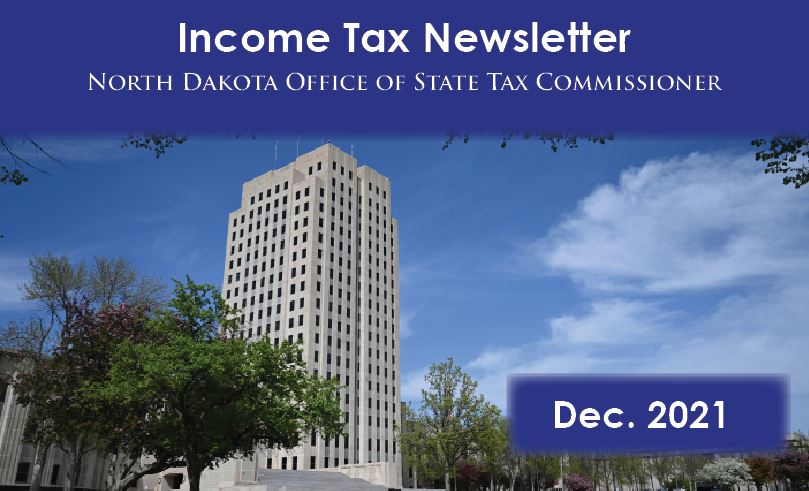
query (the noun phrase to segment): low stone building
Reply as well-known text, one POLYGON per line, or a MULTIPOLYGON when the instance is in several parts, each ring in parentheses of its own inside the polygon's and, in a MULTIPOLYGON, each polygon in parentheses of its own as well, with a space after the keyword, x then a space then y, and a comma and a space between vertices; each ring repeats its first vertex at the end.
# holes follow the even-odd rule
MULTIPOLYGON (((30 486, 34 457, 34 447, 23 442, 23 434, 29 410, 16 402, 14 387, 7 382, 19 369, 22 361, 19 353, 0 349, 0 491, 9 491, 26 489, 30 486)), ((67 465, 67 457, 66 453, 52 446, 48 451, 43 471, 42 490, 60 490, 64 483, 67 465)), ((92 453, 85 457, 78 476, 77 489, 88 490, 102 489, 104 482, 104 464, 97 459, 96 454, 92 453)))

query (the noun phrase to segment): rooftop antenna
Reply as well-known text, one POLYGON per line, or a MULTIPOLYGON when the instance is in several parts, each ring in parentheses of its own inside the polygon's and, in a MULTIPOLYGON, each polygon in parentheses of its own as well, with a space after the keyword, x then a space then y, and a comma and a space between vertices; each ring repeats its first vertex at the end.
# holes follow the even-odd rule
POLYGON ((299 155, 299 150, 300 136, 298 136, 296 146, 296 159, 299 155))
POLYGON ((278 146, 279 142, 277 138, 275 143, 274 150, 274 164, 277 164, 278 154, 278 146))
POLYGON ((350 146, 351 152, 351 156, 354 157, 354 146, 352 143, 350 146))

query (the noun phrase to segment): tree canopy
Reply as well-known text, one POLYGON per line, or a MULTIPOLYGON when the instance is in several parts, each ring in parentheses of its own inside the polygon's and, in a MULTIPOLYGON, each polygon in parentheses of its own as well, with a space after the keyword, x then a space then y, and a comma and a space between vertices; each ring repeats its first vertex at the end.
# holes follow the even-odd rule
POLYGON ((190 281, 176 282, 171 301, 151 309, 144 303, 128 304, 122 301, 130 292, 131 278, 111 262, 99 262, 90 272, 55 257, 40 263, 26 291, 58 315, 55 347, 39 356, 28 358, 14 380, 18 403, 31 407, 26 439, 46 449, 52 444, 66 451, 69 458, 65 491, 74 489, 83 457, 93 450, 108 457, 107 489, 121 491, 133 486, 140 477, 176 466, 186 466, 192 491, 198 491, 201 472, 233 457, 251 455, 258 446, 293 448, 312 430, 331 435, 343 434, 338 380, 324 380, 309 372, 302 359, 300 345, 285 342, 275 347, 267 338, 251 342, 235 337, 237 314, 228 307, 215 287, 190 281))
POLYGON ((41 441, 62 448, 69 456, 65 489, 74 489, 82 461, 89 452, 114 453, 120 445, 119 440, 123 438, 134 438, 137 434, 134 430, 141 414, 129 412, 108 404, 101 404, 85 395, 87 385, 104 382, 112 362, 111 357, 116 346, 124 340, 138 342, 146 335, 143 308, 123 306, 117 308, 105 307, 97 313, 85 307, 77 311, 75 319, 60 332, 60 341, 51 355, 33 364, 29 369, 21 371, 14 382, 18 395, 17 402, 37 409, 25 428, 28 441, 41 441))
POLYGON ((764 172, 768 174, 782 175, 783 185, 792 185, 797 189, 809 182, 809 136, 791 135, 780 135, 769 139, 761 138, 752 141, 752 145, 757 148, 755 159, 766 164, 764 172))
POLYGON ((339 387, 336 380, 325 380, 309 373, 300 357, 300 345, 285 343, 275 347, 267 339, 251 342, 231 337, 237 326, 235 318, 215 288, 189 281, 175 285, 175 295, 168 308, 146 323, 151 335, 144 341, 124 340, 115 351, 107 379, 92 388, 92 393, 101 400, 120 407, 144 410, 143 421, 149 438, 143 442, 144 452, 151 455, 168 455, 183 459, 187 468, 191 491, 198 491, 201 472, 237 455, 252 455, 257 445, 288 448, 297 446, 304 434, 312 429, 331 435, 340 435, 343 431, 339 401, 335 395, 339 387))
MULTIPOLYGON (((164 300, 164 286, 155 279, 139 274, 132 264, 121 258, 96 257, 90 264, 84 261, 71 262, 67 257, 45 254, 29 259, 30 280, 21 286, 24 299, 33 305, 29 320, 11 321, 0 329, 0 347, 18 352, 24 363, 21 373, 29 372, 39 377, 24 379, 27 387, 21 388, 23 401, 28 401, 29 409, 25 432, 25 440, 35 446, 31 480, 31 491, 37 491, 41 485, 42 473, 48 449, 54 443, 63 448, 69 455, 68 477, 75 475, 84 455, 94 448, 85 439, 70 441, 69 434, 53 427, 55 415, 60 417, 59 408, 51 398, 75 394, 79 380, 86 375, 76 371, 69 358, 77 353, 66 351, 68 346, 82 347, 72 338, 86 326, 76 324, 80 317, 82 323, 89 322, 95 309, 125 303, 146 308, 160 306, 164 300), (71 383, 61 384, 62 376, 71 383), (46 402, 49 407, 39 407, 46 402)), ((83 435, 79 432, 72 435, 83 435)))
POLYGON ((420 420, 427 438, 427 445, 432 448, 444 472, 445 489, 449 490, 450 471, 454 471, 459 461, 473 450, 477 444, 483 441, 493 425, 499 422, 499 410, 477 392, 477 383, 450 358, 445 362, 432 365, 425 377, 428 387, 422 390, 422 402, 420 420))
POLYGON ((719 458, 710 462, 706 463, 698 474, 699 479, 722 489, 732 489, 750 480, 750 474, 747 465, 742 461, 731 458, 719 458))

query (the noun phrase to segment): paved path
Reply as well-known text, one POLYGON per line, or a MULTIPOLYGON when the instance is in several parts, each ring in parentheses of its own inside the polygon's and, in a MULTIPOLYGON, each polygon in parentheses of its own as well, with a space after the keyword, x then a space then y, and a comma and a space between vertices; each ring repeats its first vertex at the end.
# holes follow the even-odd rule
POLYGON ((339 472, 300 470, 261 469, 258 474, 258 482, 238 482, 235 486, 221 489, 221 491, 324 491, 389 491, 385 486, 373 485, 362 479, 351 478, 339 472))

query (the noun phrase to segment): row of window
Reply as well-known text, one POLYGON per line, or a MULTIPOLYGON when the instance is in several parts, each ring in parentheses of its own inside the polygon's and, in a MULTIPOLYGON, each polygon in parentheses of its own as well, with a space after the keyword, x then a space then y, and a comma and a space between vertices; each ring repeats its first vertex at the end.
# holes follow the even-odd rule
MULTIPOLYGON (((320 161, 315 164, 308 166, 308 175, 314 175, 315 167, 318 172, 322 170, 322 162, 320 161)), ((277 194, 282 190, 288 190, 288 181, 284 181, 283 184, 276 184, 274 188, 275 193, 277 194)), ((345 176, 345 166, 341 165, 339 167, 340 176, 345 176)), ((348 172, 348 180, 353 182, 353 170, 349 169, 348 172)), ((272 188, 268 188, 266 191, 266 197, 269 198, 272 196, 272 188)), ((258 197, 258 201, 262 201, 265 195, 264 192, 259 192, 258 197)), ((337 165, 336 161, 332 161, 332 170, 337 171, 337 165)), ((387 199, 387 193, 383 188, 382 193, 383 199, 387 199)), ((374 185, 369 181, 369 191, 373 191, 374 185)), ((251 204, 255 204, 256 196, 251 196, 251 204)), ((376 194, 380 195, 380 190, 379 186, 376 186, 376 194)), ((333 176, 332 181, 334 185, 335 179, 333 176)))
MULTIPOLYGON (((29 462, 18 462, 16 469, 14 482, 17 484, 28 484, 30 479, 31 463, 29 462)), ((51 487, 57 485, 60 476, 61 466, 60 464, 53 464, 51 470, 50 483, 51 487)), ((74 477, 77 482, 79 476, 74 477)))
MULTIPOLYGON (((278 194, 283 187, 283 190, 288 190, 288 181, 285 181, 281 184, 276 184, 274 188, 275 194, 278 194)), ((269 199, 272 195, 272 189, 268 188, 266 191, 266 197, 269 199)), ((260 192, 258 196, 260 202, 264 197, 264 193, 260 192)), ((254 195, 251 199, 251 204, 255 204, 256 197, 254 195)))
MULTIPOLYGON (((323 468, 329 468, 331 461, 334 467, 338 467, 340 464, 340 457, 328 457, 323 457, 323 468)), ((280 460, 281 461, 279 469, 285 470, 288 469, 288 457, 281 457, 280 460)), ((298 470, 298 457, 294 455, 291 459, 291 466, 289 469, 294 470, 298 470)), ((312 470, 316 469, 316 456, 311 456, 309 469, 312 470)), ((268 458, 266 464, 268 469, 272 469, 272 458, 268 458)), ((343 457, 343 465, 349 465, 349 461, 348 457, 343 457)), ((396 441, 393 442, 394 456, 396 452, 396 441)), ((387 454, 387 441, 385 441, 385 451, 387 454)), ((376 452, 380 452, 378 448, 376 452)), ((369 463, 371 461, 369 455, 369 463)), ((381 458, 377 455, 377 459, 381 458)), ((387 461, 387 456, 385 458, 387 461)))
MULTIPOLYGON (((273 222, 277 223, 279 219, 278 208, 281 212, 280 219, 283 220, 288 216, 286 212, 287 198, 285 195, 280 201, 277 198, 273 204, 276 211, 273 216, 273 222)), ((259 207, 249 210, 248 216, 250 221, 248 225, 248 232, 252 231, 252 219, 256 216, 260 216, 263 210, 269 214, 272 205, 268 203, 263 207, 259 207)), ((373 203, 369 197, 369 207, 375 207, 377 213, 375 217, 370 211, 368 217, 368 221, 375 221, 379 226, 380 218, 379 214, 380 208, 379 202, 373 203)), ((383 225, 383 229, 387 230, 387 205, 382 205, 383 225)), ((245 215, 241 214, 240 219, 233 218, 233 228, 245 223, 245 215)), ((342 195, 339 197, 340 213, 340 219, 342 222, 343 216, 342 208, 346 204, 342 195)), ((331 194, 332 203, 337 203, 338 199, 334 190, 331 194)), ((301 206, 296 204, 294 211, 294 215, 300 214, 301 210, 301 206)), ((309 201, 303 203, 303 212, 309 211, 309 201)), ((325 205, 321 201, 318 206, 320 212, 325 212, 325 205)), ((336 207, 332 204, 331 209, 331 215, 336 217, 336 207)), ((309 187, 304 189, 304 196, 309 197, 309 187)), ((239 230, 240 237, 244 236, 244 227, 239 230)), ((320 197, 324 197, 324 189, 320 187, 320 197)), ((256 229, 260 228, 261 220, 256 221, 256 229)), ((296 200, 300 199, 300 191, 296 191, 296 200)), ((348 201, 348 206, 349 212, 352 208, 352 202, 348 201)), ((362 210, 361 205, 357 213, 362 217, 362 210)), ((269 225, 269 218, 265 218, 265 226, 269 225)), ((232 236, 234 241, 236 236, 236 231, 234 230, 232 236)), ((391 223, 390 232, 393 233, 393 226, 391 223)), ((251 200, 252 205, 255 201, 255 196, 251 200)), ((349 215, 349 225, 351 222, 351 215, 349 215)), ((351 196, 351 188, 349 188, 349 196, 351 196)), ((362 196, 358 202, 362 203, 362 196)), ((377 230, 377 238, 379 233, 377 230)))
MULTIPOLYGON (((253 322, 255 312, 250 311, 248 317, 242 314, 240 323, 253 322)), ((302 327, 305 323, 305 314, 299 314, 297 320, 297 326, 302 327)), ((295 328, 295 317, 292 315, 288 317, 288 328, 295 328)), ((327 318, 327 329, 333 329, 333 318, 327 318)), ((281 320, 276 320, 274 325, 276 332, 280 331, 281 320)), ((315 326, 320 327, 320 314, 315 314, 315 326)), ((258 320, 262 320, 264 310, 260 308, 257 312, 258 320)), ((337 331, 342 333, 342 321, 337 320, 337 331)), ((270 318, 272 314, 272 307, 266 307, 267 318, 270 318)), ((281 315, 281 303, 276 304, 276 314, 281 315)), ((266 327, 266 334, 269 335, 272 324, 267 322, 266 327)), ((262 327, 257 325, 256 335, 260 336, 262 332, 262 327)), ((338 315, 342 315, 342 305, 338 303, 338 307, 337 311, 338 315)), ((368 320, 369 325, 373 325, 373 317, 370 313, 368 320)), ((395 335, 395 323, 391 323, 391 333, 395 335)), ((384 345, 387 346, 388 338, 387 334, 384 334, 384 345)), ((384 330, 387 331, 388 323, 387 318, 384 321, 384 330)), ((252 328, 250 326, 247 337, 252 338, 252 328)), ((329 301, 329 311, 333 312, 333 303, 329 301)), ((294 299, 290 303, 290 310, 294 310, 294 299)), ((346 308, 346 317, 350 317, 350 308, 346 308)), ((376 319, 376 328, 380 327, 379 316, 376 319)), ((368 335, 369 341, 372 341, 372 334, 369 329, 368 335)), ((350 334, 350 325, 346 324, 347 334, 350 334)), ((376 335, 378 344, 380 339, 379 332, 376 335)), ((303 297, 299 301, 301 306, 303 306, 303 297)), ((392 347, 395 348, 395 340, 392 340, 392 347)), ((387 305, 383 309, 387 314, 387 305)), ((319 309, 319 298, 317 298, 317 304, 319 309)), ((244 337, 243 329, 240 336, 244 337)), ((236 308, 235 302, 233 307, 236 308)))
MULTIPOLYGON (((369 223, 368 230, 368 234, 380 239, 380 230, 386 230, 382 235, 384 242, 388 242, 387 229, 387 218, 382 221, 383 227, 374 229, 372 223, 369 223)), ((273 213, 273 224, 284 222, 287 218, 287 210, 285 206, 278 212, 273 213)), ((250 210, 249 215, 250 221, 246 230, 250 234, 253 230, 253 217, 254 211, 250 210)), ((231 235, 231 240, 235 241, 237 237, 237 221, 234 217, 234 223, 231 235)), ((369 212, 368 222, 375 222, 379 226, 379 214, 375 216, 369 212)), ((301 206, 297 204, 293 210, 293 215, 296 216, 301 213, 301 206)), ((246 228, 242 227, 238 229, 238 237, 243 239, 246 228)), ((259 217, 255 222, 255 230, 261 229, 262 222, 259 217)), ((302 212, 309 212, 309 203, 307 200, 303 205, 302 212)), ((342 209, 343 202, 341 197, 340 202, 341 211, 339 215, 341 223, 344 217, 342 209)), ((321 213, 325 212, 325 208, 323 203, 319 203, 318 208, 321 213)), ((337 216, 336 208, 332 205, 331 210, 331 216, 337 216)), ((270 217, 264 218, 264 226, 268 228, 270 217)), ((320 217, 318 224, 321 229, 324 225, 324 219, 320 217)), ((390 231, 391 233, 391 247, 393 244, 393 227, 391 223, 390 231)), ((308 226, 308 217, 304 217, 303 226, 308 226)), ((277 228, 273 228, 273 237, 277 237, 277 228)), ((257 208, 257 215, 262 215, 262 208, 257 208)), ((282 224, 281 234, 285 234, 286 228, 282 224)), ((294 229, 298 230, 298 222, 294 221, 294 229)), ((331 230, 335 231, 335 223, 331 222, 331 230)), ((341 224, 340 231, 340 235, 343 236, 343 228, 341 224)), ((241 215, 242 225, 244 222, 244 215, 241 215)), ((349 215, 348 223, 351 224, 351 215, 349 215)), ((351 201, 347 206, 351 211, 351 201)), ((358 215, 362 217, 361 208, 358 215)), ((351 230, 349 228, 348 233, 349 239, 351 230)), ((269 204, 266 209, 269 213, 269 204)))

